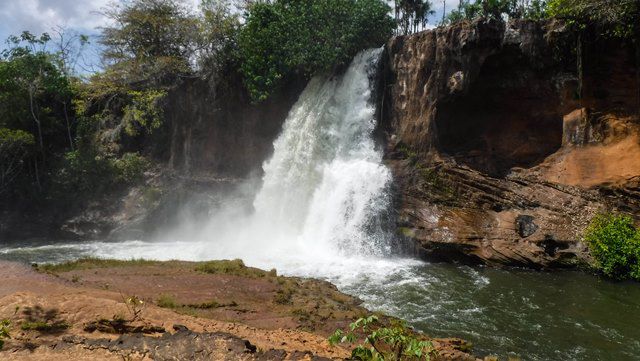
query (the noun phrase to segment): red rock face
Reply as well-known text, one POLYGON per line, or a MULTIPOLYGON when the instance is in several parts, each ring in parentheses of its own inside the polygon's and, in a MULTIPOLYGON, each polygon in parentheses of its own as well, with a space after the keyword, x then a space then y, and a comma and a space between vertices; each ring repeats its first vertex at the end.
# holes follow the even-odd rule
POLYGON ((596 213, 614 210, 637 214, 640 199, 637 195, 640 166, 638 83, 631 44, 610 40, 584 40, 581 73, 576 66, 576 40, 560 24, 520 21, 507 24, 476 21, 392 39, 388 45, 381 124, 387 135, 387 162, 394 172, 399 191, 399 225, 402 234, 416 241, 418 252, 427 257, 495 264, 522 265, 536 267, 570 266, 589 261, 588 248, 580 241, 583 230, 596 213))

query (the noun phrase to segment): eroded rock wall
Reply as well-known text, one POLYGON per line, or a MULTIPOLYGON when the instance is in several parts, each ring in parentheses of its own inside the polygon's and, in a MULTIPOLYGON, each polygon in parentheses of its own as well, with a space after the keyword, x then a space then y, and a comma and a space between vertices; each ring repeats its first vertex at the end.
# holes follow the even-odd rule
POLYGON ((621 41, 590 38, 583 42, 582 71, 577 68, 576 40, 560 23, 519 21, 506 24, 496 21, 474 21, 392 39, 387 45, 381 124, 387 135, 386 161, 393 170, 399 191, 399 228, 402 234, 416 241, 418 252, 427 257, 471 262, 542 267, 571 266, 589 261, 588 248, 580 241, 583 230, 595 213, 616 210, 638 215, 640 163, 637 84, 632 45, 621 41))
POLYGON ((306 84, 302 81, 292 81, 267 100, 258 104, 253 104, 244 88, 240 75, 226 74, 228 78, 221 82, 210 79, 196 79, 188 81, 173 91, 169 98, 166 113, 171 128, 169 164, 173 169, 191 174, 201 174, 219 177, 245 177, 254 172, 260 172, 262 162, 267 159, 273 151, 273 142, 279 133, 286 116, 306 84))

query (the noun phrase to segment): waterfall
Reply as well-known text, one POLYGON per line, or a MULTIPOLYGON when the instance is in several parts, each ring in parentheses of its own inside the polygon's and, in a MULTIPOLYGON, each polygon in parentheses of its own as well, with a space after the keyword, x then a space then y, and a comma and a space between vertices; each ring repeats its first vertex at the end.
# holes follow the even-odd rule
POLYGON ((293 107, 284 123, 282 132, 274 143, 274 155, 264 165, 263 184, 254 201, 256 226, 274 247, 317 255, 386 255, 389 251, 388 238, 381 224, 384 211, 388 208, 390 199, 388 188, 391 180, 390 171, 381 163, 382 153, 376 147, 372 136, 375 126, 375 105, 371 94, 381 49, 371 49, 358 54, 343 75, 330 78, 318 77, 312 79, 293 107))
POLYGON ((399 261, 387 259, 391 252, 391 235, 384 225, 389 223, 391 173, 382 163, 382 150, 377 149, 372 135, 376 126, 373 88, 382 48, 362 52, 356 56, 344 74, 332 77, 320 76, 313 78, 290 111, 279 136, 274 142, 274 154, 263 164, 264 174, 260 185, 247 181, 236 194, 229 194, 212 209, 206 223, 192 220, 194 211, 188 209, 180 226, 163 234, 154 242, 131 241, 121 248, 96 246, 95 254, 103 257, 124 258, 135 256, 157 259, 177 259, 200 260, 240 258, 249 265, 267 269, 274 268, 285 274, 320 276, 352 274, 357 265, 369 276, 372 272, 395 269, 399 261), (255 194, 249 211, 246 202, 248 192, 255 194))

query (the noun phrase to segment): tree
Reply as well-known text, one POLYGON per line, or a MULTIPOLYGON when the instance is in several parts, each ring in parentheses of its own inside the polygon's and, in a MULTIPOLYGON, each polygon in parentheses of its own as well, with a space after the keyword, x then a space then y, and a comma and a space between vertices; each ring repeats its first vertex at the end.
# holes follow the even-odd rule
POLYGON ((175 0, 133 0, 122 3, 114 3, 109 7, 103 10, 103 14, 112 21, 114 25, 102 28, 102 32, 99 42, 104 46, 103 59, 106 65, 111 67, 111 71, 115 71, 123 82, 130 84, 142 81, 148 81, 158 84, 163 82, 168 77, 189 73, 191 69, 190 63, 195 51, 195 45, 194 41, 198 32, 198 25, 196 17, 190 13, 182 2, 175 0))
MULTIPOLYGON (((564 19, 578 31, 577 47, 578 59, 578 72, 580 77, 582 73, 582 30, 589 26, 593 27, 602 35, 628 39, 634 43, 636 62, 636 83, 640 84, 640 1, 636 0, 549 0, 547 12, 553 17, 564 19)), ((640 85, 637 94, 639 114, 640 112, 640 85)))
POLYGON ((200 9, 202 14, 199 24, 199 33, 197 49, 199 66, 201 71, 206 69, 209 73, 218 71, 234 60, 236 55, 237 47, 237 38, 241 24, 239 14, 230 1, 226 0, 201 0, 200 9))
POLYGON ((549 0, 548 7, 549 15, 553 17, 566 19, 579 26, 584 26, 590 23, 600 28, 602 32, 614 36, 630 38, 637 38, 640 27, 640 3, 636 0, 549 0))
POLYGON ((271 3, 255 3, 248 7, 245 23, 239 34, 238 47, 242 73, 246 85, 254 101, 264 100, 289 77, 295 74, 304 78, 308 78, 318 73, 330 71, 345 65, 360 51, 367 48, 378 47, 385 43, 394 30, 394 20, 389 16, 390 8, 383 0, 318 0, 310 1, 276 0, 271 3))
POLYGON ((428 22, 428 17, 435 13, 432 9, 432 3, 428 0, 395 0, 395 16, 398 27, 398 33, 404 35, 417 32, 424 29, 428 22))
POLYGON ((21 130, 13 130, 6 128, 0 128, 0 196, 7 192, 10 186, 22 172, 34 142, 34 138, 31 134, 21 130))
MULTIPOLYGON (((83 57, 83 50, 89 43, 89 37, 61 26, 56 26, 53 30, 56 36, 55 43, 55 59, 58 64, 58 68, 68 79, 72 79, 76 72, 76 67, 79 66, 79 62, 83 57)), ((68 91, 59 94, 57 98, 63 104, 63 112, 65 120, 70 148, 73 152, 74 146, 72 131, 72 127, 75 122, 70 119, 69 111, 71 95, 68 91)), ((69 88, 64 90, 71 90, 69 88)))
POLYGON ((479 0, 475 1, 465 0, 460 0, 457 8, 450 12, 447 18, 447 22, 452 23, 463 20, 472 20, 478 18, 488 18, 502 20, 506 17, 511 19, 530 18, 541 19, 544 15, 544 8, 545 4, 544 0, 479 0))
POLYGON ((45 50, 50 38, 46 33, 38 37, 28 32, 24 32, 19 36, 11 36, 7 41, 10 47, 2 52, 2 61, 0 61, 0 127, 23 130, 34 134, 40 155, 40 160, 34 162, 36 181, 40 187, 38 164, 44 169, 48 158, 48 152, 58 148, 61 140, 65 138, 61 120, 60 102, 69 103, 72 95, 69 79, 59 70, 55 56, 45 50), (45 138, 50 145, 45 145, 45 138))

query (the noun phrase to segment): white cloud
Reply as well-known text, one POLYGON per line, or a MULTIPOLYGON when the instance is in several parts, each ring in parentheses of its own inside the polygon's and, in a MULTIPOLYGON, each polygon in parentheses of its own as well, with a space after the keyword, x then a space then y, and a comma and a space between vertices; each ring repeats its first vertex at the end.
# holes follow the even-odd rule
MULTIPOLYGON (((25 29, 37 34, 49 31, 56 26, 62 26, 86 33, 94 33, 98 27, 106 25, 108 20, 98 12, 109 4, 112 0, 0 0, 0 36, 6 37, 10 34, 18 34, 25 29)), ((195 8, 200 0, 183 0, 186 4, 195 8)))
POLYGON ((18 34, 24 30, 28 30, 34 33, 40 33, 50 31, 53 26, 63 26, 82 31, 93 31, 95 27, 105 25, 105 18, 95 13, 107 4, 109 0, 4 0, 0 10, 0 31, 1 35, 18 34))

